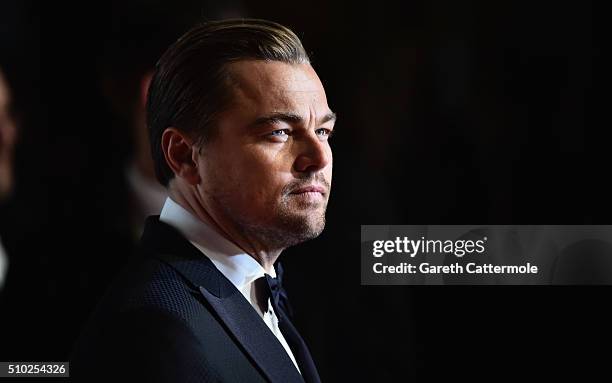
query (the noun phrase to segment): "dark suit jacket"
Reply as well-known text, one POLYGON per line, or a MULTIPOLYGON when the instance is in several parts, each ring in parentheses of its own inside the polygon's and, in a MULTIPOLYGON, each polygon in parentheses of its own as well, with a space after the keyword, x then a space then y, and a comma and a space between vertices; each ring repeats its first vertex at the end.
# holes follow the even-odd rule
POLYGON ((283 347, 251 305, 227 278, 217 270, 214 264, 172 227, 161 222, 157 216, 147 219, 141 243, 141 254, 133 260, 114 283, 94 313, 90 322, 83 332, 72 353, 70 372, 72 377, 86 381, 113 381, 120 376, 135 382, 319 382, 319 377, 307 351, 303 356, 287 338, 303 375, 298 372, 283 347))

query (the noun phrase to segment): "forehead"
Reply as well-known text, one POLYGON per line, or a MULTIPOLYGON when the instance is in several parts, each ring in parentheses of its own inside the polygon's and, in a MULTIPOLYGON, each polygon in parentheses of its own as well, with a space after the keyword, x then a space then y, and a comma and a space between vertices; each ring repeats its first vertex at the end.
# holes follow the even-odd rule
POLYGON ((290 110, 308 112, 304 109, 323 114, 328 112, 327 100, 324 89, 314 69, 308 64, 291 64, 273 61, 256 61, 242 61, 229 64, 228 69, 232 83, 233 95, 233 102, 236 106, 257 112, 283 110, 290 110))

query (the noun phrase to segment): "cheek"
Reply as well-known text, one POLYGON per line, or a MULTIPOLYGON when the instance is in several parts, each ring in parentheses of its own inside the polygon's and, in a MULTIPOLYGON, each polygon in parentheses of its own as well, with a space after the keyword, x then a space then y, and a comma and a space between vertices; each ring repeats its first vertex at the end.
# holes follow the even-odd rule
POLYGON ((279 153, 275 154, 263 151, 256 151, 254 152, 249 152, 245 155, 241 170, 246 188, 245 193, 245 198, 252 198, 261 203, 274 201, 274 199, 279 197, 283 187, 289 180, 284 180, 284 177, 290 176, 290 165, 285 166, 286 162, 283 155, 279 153))
POLYGON ((284 185, 291 180, 284 180, 285 173, 290 177, 290 165, 285 166, 289 171, 284 170, 282 154, 268 152, 251 148, 243 148, 244 150, 221 153, 214 167, 214 182, 219 186, 214 188, 217 194, 221 193, 225 195, 224 200, 232 204, 235 208, 249 215, 264 213, 278 202, 284 185))

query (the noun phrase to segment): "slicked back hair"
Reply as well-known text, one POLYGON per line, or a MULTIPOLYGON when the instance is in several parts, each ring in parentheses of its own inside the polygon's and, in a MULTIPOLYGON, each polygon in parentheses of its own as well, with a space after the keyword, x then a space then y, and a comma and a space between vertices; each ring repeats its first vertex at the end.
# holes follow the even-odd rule
POLYGON ((157 180, 166 187, 174 175, 166 162, 161 144, 163 131, 170 126, 189 134, 201 145, 213 135, 217 116, 229 103, 231 96, 231 87, 227 65, 233 62, 248 60, 278 61, 293 64, 308 64, 310 60, 299 39, 290 29, 274 22, 256 19, 227 19, 227 20, 208 22, 195 26, 172 44, 159 60, 148 91, 147 108, 147 120, 152 153, 157 180))

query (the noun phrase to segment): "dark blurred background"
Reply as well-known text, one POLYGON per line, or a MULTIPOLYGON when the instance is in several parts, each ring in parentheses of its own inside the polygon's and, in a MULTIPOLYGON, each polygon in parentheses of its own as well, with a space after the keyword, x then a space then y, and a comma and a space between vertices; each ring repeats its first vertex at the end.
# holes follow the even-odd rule
POLYGON ((0 206, 0 238, 11 263, 1 294, 0 361, 64 361, 89 312, 129 254, 113 250, 136 240, 128 171, 130 164, 147 162, 139 156, 139 125, 143 84, 163 50, 196 21, 234 16, 266 18, 289 26, 300 36, 327 91, 329 105, 339 116, 333 143, 335 166, 327 229, 319 239, 288 250, 282 258, 286 271, 286 284, 296 312, 296 323, 310 346, 324 381, 404 381, 451 377, 488 377, 488 371, 522 377, 534 368, 545 377, 577 371, 583 380, 603 364, 595 345, 610 348, 609 287, 446 287, 360 286, 360 224, 610 224, 612 187, 608 181, 610 129, 606 116, 608 95, 603 73, 604 35, 595 19, 604 12, 588 2, 513 2, 435 1, 343 3, 235 0, 221 3, 188 1, 92 1, 73 4, 27 0, 0 3, 0 67, 10 85, 18 128, 13 192, 0 206))

